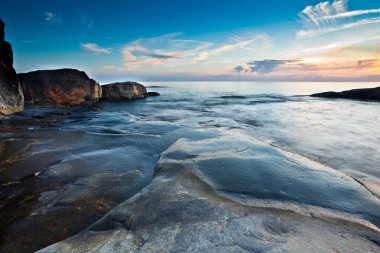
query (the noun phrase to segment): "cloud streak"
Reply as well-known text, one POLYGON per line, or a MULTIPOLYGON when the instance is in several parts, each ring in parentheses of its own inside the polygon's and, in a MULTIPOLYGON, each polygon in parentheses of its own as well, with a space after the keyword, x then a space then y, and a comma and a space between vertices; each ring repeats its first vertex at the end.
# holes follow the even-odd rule
POLYGON ((205 60, 209 57, 214 55, 218 55, 229 52, 237 50, 243 50, 250 51, 255 47, 256 43, 260 43, 260 42, 268 44, 271 44, 270 37, 264 34, 252 34, 247 38, 239 38, 235 40, 235 42, 222 45, 218 47, 212 49, 208 51, 204 51, 200 53, 196 59, 196 60, 200 61, 205 60))
POLYGON ((296 35, 298 39, 317 36, 320 35, 354 28, 367 25, 380 23, 380 17, 374 17, 370 18, 366 16, 352 20, 351 18, 371 14, 380 14, 380 9, 359 10, 349 11, 347 5, 347 0, 336 0, 333 2, 322 2, 314 6, 307 6, 303 11, 298 14, 303 24, 306 29, 298 31, 296 35))
POLYGON ((151 38, 141 38, 130 43, 124 46, 122 50, 122 53, 124 65, 127 69, 136 69, 141 67, 144 65, 157 65, 170 60, 183 58, 197 55, 199 51, 210 46, 211 43, 201 41, 177 39, 182 33, 171 33, 151 38))
POLYGON ((100 47, 95 43, 81 43, 81 48, 86 51, 91 53, 98 54, 110 54, 112 50, 111 48, 104 48, 100 47))
POLYGON ((345 18, 349 18, 357 16, 371 14, 380 13, 380 7, 379 9, 361 10, 354 11, 350 11, 333 15, 329 16, 327 16, 319 18, 321 20, 334 19, 345 18))

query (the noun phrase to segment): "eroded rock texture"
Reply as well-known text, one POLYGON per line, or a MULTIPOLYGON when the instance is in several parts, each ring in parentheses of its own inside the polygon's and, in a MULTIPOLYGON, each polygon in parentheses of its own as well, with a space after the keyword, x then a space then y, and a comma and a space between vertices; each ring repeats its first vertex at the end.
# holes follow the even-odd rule
POLYGON ((100 85, 94 80, 89 78, 85 72, 73 69, 59 69, 55 70, 40 70, 27 73, 19 74, 20 83, 21 83, 26 102, 62 105, 72 105, 91 104, 96 103, 100 100, 102 91, 100 85))

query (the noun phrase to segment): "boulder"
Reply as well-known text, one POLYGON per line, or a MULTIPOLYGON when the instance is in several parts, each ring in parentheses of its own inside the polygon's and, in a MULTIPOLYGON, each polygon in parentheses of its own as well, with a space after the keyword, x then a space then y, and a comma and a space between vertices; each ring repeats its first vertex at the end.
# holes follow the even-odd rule
POLYGON ((147 91, 145 87, 143 85, 136 82, 117 82, 119 83, 114 83, 103 85, 102 86, 102 100, 109 101, 114 101, 129 100, 145 98, 147 95, 147 91))
POLYGON ((148 91, 147 96, 159 96, 161 95, 157 92, 149 92, 148 91))
POLYGON ((364 100, 380 100, 380 87, 375 87, 377 88, 354 89, 340 92, 332 92, 332 91, 320 93, 313 94, 310 96, 314 97, 335 98, 357 99, 364 100))
POLYGON ((100 100, 102 91, 100 85, 94 80, 89 78, 85 72, 74 69, 59 69, 55 70, 40 70, 27 73, 19 74, 20 81, 24 94, 26 102, 62 105, 72 105, 91 104, 96 103, 100 100))
POLYGON ((4 30, 5 24, 1 19, 0 22, 0 114, 7 115, 22 111, 24 106, 24 99, 22 91, 17 75, 13 66, 13 53, 11 45, 6 41, 4 40, 5 34, 4 30))

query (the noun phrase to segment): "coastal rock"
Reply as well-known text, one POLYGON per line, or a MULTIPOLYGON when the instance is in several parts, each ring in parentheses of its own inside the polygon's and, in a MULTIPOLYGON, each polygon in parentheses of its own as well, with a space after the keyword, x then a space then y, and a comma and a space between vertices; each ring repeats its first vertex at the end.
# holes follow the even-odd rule
POLYGON ((4 28, 5 26, 4 22, 0 19, 0 114, 7 115, 22 111, 24 106, 24 99, 21 87, 16 73, 13 67, 13 53, 11 45, 6 41, 4 40, 5 36, 4 28))
POLYGON ((314 97, 335 98, 355 99, 364 100, 380 100, 380 87, 375 87, 377 88, 356 89, 349 90, 340 92, 332 92, 332 91, 313 94, 310 96, 314 97))
POLYGON ((100 100, 102 91, 100 85, 94 80, 89 78, 85 72, 73 69, 58 69, 56 70, 42 70, 19 74, 19 78, 24 94, 26 102, 62 105, 70 105, 91 104, 96 103, 100 100))
MULTIPOLYGON (((254 192, 234 191, 243 183, 244 188, 250 181, 243 176, 260 177, 272 177, 284 169, 296 172, 295 177, 305 174, 298 180, 309 180, 305 185, 316 179, 336 182, 336 189, 332 189, 332 194, 360 192, 365 196, 369 195, 360 185, 347 177, 343 179, 319 165, 277 150, 269 145, 253 139, 234 136, 195 141, 180 139, 162 154, 156 168, 153 182, 131 198, 116 207, 100 220, 85 230, 72 237, 39 251, 41 253, 50 252, 207 252, 377 252, 379 248, 378 242, 380 237, 377 229, 362 223, 349 215, 344 216, 325 209, 301 205, 292 208, 294 202, 285 202, 283 197, 277 202, 256 199, 254 192), (253 159, 257 162, 250 168, 244 159, 253 159), (265 173, 272 165, 275 172, 270 175, 265 173), (244 174, 238 179, 230 174, 239 172, 244 174), (232 158, 235 166, 229 166, 225 161, 232 158), (221 184, 220 179, 228 181, 229 185, 221 184), (254 173, 256 168, 261 169, 262 173, 254 173), (276 158, 273 162, 268 158, 276 158)), ((283 179, 283 183, 273 180, 273 185, 284 196, 288 196, 287 187, 293 187, 288 178, 282 179, 283 174, 276 177, 278 181, 283 179)), ((256 182, 250 187, 263 186, 256 182)), ((302 193, 309 194, 305 188, 302 193)), ((313 191, 314 196, 321 197, 313 191)))
POLYGON ((141 84, 134 82, 117 82, 119 83, 114 83, 103 85, 102 86, 102 100, 109 101, 114 101, 129 100, 145 98, 147 95, 147 91, 145 87, 141 84))
POLYGON ((160 93, 156 92, 149 92, 148 91, 147 96, 160 96, 160 93))

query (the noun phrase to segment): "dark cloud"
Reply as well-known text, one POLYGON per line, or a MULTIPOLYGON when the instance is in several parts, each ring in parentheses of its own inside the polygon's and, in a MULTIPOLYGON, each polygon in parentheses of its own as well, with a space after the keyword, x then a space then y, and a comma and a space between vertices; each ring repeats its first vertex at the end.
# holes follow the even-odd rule
POLYGON ((298 62, 301 60, 295 59, 291 60, 268 60, 252 61, 247 63, 246 66, 241 66, 241 65, 234 67, 234 72, 238 73, 247 72, 254 72, 260 74, 264 74, 272 72, 282 65, 284 65, 290 63, 298 62))
POLYGON ((239 73, 243 72, 244 71, 244 67, 240 65, 235 67, 234 68, 234 72, 239 73))
POLYGON ((251 72, 254 72, 262 74, 273 72, 275 69, 282 65, 283 65, 297 61, 298 60, 264 60, 260 61, 253 61, 248 63, 248 64, 250 67, 251 72))
POLYGON ((151 52, 146 52, 145 55, 146 56, 157 59, 170 59, 177 58, 179 57, 167 54, 163 54, 151 52))
POLYGON ((370 59, 368 60, 359 60, 357 63, 357 68, 360 69, 364 69, 372 66, 376 64, 375 63, 379 60, 375 59, 370 59))

